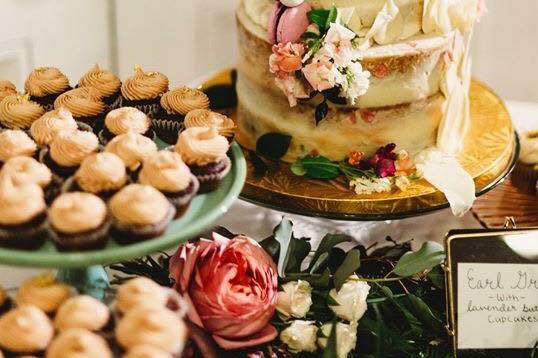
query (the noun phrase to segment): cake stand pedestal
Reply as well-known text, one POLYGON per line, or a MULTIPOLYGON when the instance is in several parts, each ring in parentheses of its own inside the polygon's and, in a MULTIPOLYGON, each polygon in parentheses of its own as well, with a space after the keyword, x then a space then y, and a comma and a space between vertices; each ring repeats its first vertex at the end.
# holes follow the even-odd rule
POLYGON ((100 300, 104 300, 106 293, 106 291, 109 287, 109 282, 107 273, 103 266, 96 265, 83 268, 60 269, 57 275, 57 279, 75 288, 83 294, 88 295, 100 300))

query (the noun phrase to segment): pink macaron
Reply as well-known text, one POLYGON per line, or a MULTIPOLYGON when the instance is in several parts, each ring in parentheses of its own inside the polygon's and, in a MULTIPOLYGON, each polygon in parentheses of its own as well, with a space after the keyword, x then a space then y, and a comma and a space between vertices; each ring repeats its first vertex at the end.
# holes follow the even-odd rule
POLYGON ((276 1, 272 14, 270 18, 268 29, 268 39, 271 44, 280 43, 295 43, 299 41, 307 29, 310 24, 308 14, 311 10, 311 6, 305 2, 298 6, 294 7, 285 7, 280 1, 276 1))

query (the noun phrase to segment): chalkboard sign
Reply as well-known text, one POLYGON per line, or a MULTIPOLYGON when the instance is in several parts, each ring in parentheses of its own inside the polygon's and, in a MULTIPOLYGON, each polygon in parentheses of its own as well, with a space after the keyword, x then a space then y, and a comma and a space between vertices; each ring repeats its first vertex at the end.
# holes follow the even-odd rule
POLYGON ((463 230, 451 231, 446 238, 447 261, 445 266, 447 277, 447 311, 449 319, 449 331, 452 336, 458 357, 474 357, 479 355, 489 357, 528 357, 538 341, 538 230, 531 229, 521 230, 514 229, 497 231, 475 230, 463 230))

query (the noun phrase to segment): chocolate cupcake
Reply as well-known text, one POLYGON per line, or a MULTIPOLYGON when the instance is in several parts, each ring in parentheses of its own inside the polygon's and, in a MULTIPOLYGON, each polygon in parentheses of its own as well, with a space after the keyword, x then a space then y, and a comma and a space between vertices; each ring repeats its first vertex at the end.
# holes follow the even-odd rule
POLYGON ((61 332, 51 343, 50 346, 47 350, 45 358, 87 357, 114 358, 111 350, 105 339, 98 335, 87 330, 76 328, 61 332))
POLYGON ((32 250, 41 247, 47 235, 46 216, 46 204, 44 198, 43 190, 36 184, 15 181, 10 175, 0 175, 0 246, 19 249, 25 249, 32 250))
POLYGON ((61 305, 73 294, 73 289, 69 286, 57 281, 52 274, 47 274, 41 276, 35 277, 25 281, 16 294, 15 301, 18 306, 29 305, 33 305, 48 314, 52 314, 56 312, 61 305))
POLYGON ((518 189, 527 194, 538 195, 538 131, 531 131, 521 135, 521 150, 519 159, 512 175, 512 182, 518 189))
POLYGON ((59 251, 82 251, 102 249, 106 244, 108 239, 107 234, 110 227, 110 220, 105 202, 101 199, 93 194, 78 192, 61 194, 52 204, 48 212, 48 216, 51 230, 51 237, 59 251))
POLYGON ((138 345, 129 349, 127 353, 122 358, 172 358, 178 355, 171 355, 170 353, 158 348, 154 347, 150 345, 138 345))
POLYGON ((0 286, 0 316, 11 309, 12 307, 12 301, 2 286, 0 286))
POLYGON ((139 175, 139 182, 143 184, 150 185, 163 193, 176 208, 176 218, 182 216, 188 208, 192 200, 198 191, 199 185, 197 178, 191 173, 189 168, 181 159, 179 153, 168 151, 160 151, 145 160, 141 171, 139 175))
POLYGON ((46 148, 40 152, 40 160, 45 164, 57 175, 62 178, 66 178, 74 174, 84 159, 99 150, 99 143, 96 135, 91 132, 76 130, 74 131, 61 131, 52 142, 50 148, 46 148))
POLYGON ((113 153, 122 159, 126 166, 133 181, 137 180, 139 171, 144 160, 158 151, 157 145, 149 138, 140 134, 137 134, 133 132, 128 132, 128 133, 117 136, 108 143, 105 148, 105 152, 113 153))
POLYGON ((17 94, 17 90, 15 85, 11 82, 6 80, 0 80, 0 102, 6 97, 11 95, 15 95, 17 94))
POLYGON ((111 72, 100 68, 98 64, 95 64, 88 72, 84 74, 82 78, 79 80, 78 87, 92 87, 98 90, 101 95, 102 99, 106 106, 106 113, 121 106, 121 81, 118 76, 111 72))
POLYGON ((136 65, 133 76, 129 77, 123 84, 121 89, 122 97, 122 106, 135 107, 150 116, 157 114, 160 106, 160 99, 162 95, 168 91, 169 81, 167 77, 163 74, 158 72, 146 72, 136 65))
POLYGON ((30 95, 30 99, 41 105, 47 112, 54 108, 54 102, 58 96, 71 89, 68 78, 58 69, 53 67, 40 67, 33 70, 28 77, 25 83, 25 91, 30 95))
POLYGON ((99 134, 99 138, 103 144, 107 144, 113 137, 131 132, 143 135, 153 140, 155 139, 155 134, 151 127, 151 121, 145 113, 133 107, 123 107, 109 112, 105 118, 105 124, 103 129, 99 134))
POLYGON ((176 142, 178 134, 182 129, 185 116, 191 111, 197 109, 208 109, 210 105, 208 97, 202 92, 196 89, 192 89, 187 87, 179 87, 164 94, 161 99, 161 111, 155 117, 153 121, 155 127, 160 138, 167 143, 172 144, 176 142))
POLYGON ((75 130, 79 128, 70 111, 64 107, 61 108, 47 112, 33 123, 30 128, 30 134, 34 140, 39 146, 44 147, 50 145, 53 140, 61 131, 68 130, 75 130))
POLYGON ((29 305, 23 305, 8 312, 0 318, 0 347, 8 357, 13 356, 17 357, 28 356, 43 356, 45 350, 53 338, 54 330, 51 322, 47 315, 41 310, 35 306, 29 305))
POLYGON ((105 115, 106 108, 104 103, 98 90, 92 87, 85 87, 83 88, 77 88, 64 93, 57 98, 54 103, 54 107, 57 109, 64 107, 68 109, 72 114, 75 120, 86 124, 92 127, 95 133, 97 133, 102 129, 105 115))
POLYGON ((58 332, 63 332, 72 329, 84 329, 93 332, 99 332, 105 330, 110 323, 112 318, 109 308, 102 302, 92 297, 84 295, 80 295, 71 298, 65 301, 59 309, 54 319, 54 326, 58 332))
POLYGON ((229 144, 226 138, 218 134, 217 127, 212 127, 208 128, 202 127, 195 127, 184 130, 180 135, 175 148, 192 172, 197 178, 200 184, 200 192, 209 192, 216 189, 221 181, 229 172, 231 168, 231 162, 226 154, 229 148, 229 144))
POLYGON ((134 309, 144 306, 161 307, 163 308, 167 306, 169 299, 168 289, 159 285, 150 279, 145 277, 139 277, 129 280, 118 288, 116 299, 116 307, 121 314, 125 314, 134 309))
POLYGON ((42 116, 46 112, 40 105, 35 102, 31 101, 27 95, 12 95, 4 98, 0 103, 0 123, 4 128, 28 130, 33 122, 42 116))
POLYGON ((112 233, 117 242, 121 244, 128 244, 151 239, 163 235, 166 231, 169 224, 175 215, 175 208, 170 203, 164 195, 154 188, 150 186, 138 184, 132 184, 119 191, 110 201, 109 206, 113 220, 112 233))
POLYGON ((232 119, 220 113, 208 110, 200 109, 198 110, 194 110, 188 113, 185 118, 185 128, 200 127, 213 127, 217 128, 219 134, 227 138, 230 143, 233 141, 235 135, 235 131, 237 127, 232 119))
POLYGON ((6 162, 12 158, 20 156, 32 157, 36 157, 37 149, 36 143, 22 130, 0 130, 0 168, 6 162))

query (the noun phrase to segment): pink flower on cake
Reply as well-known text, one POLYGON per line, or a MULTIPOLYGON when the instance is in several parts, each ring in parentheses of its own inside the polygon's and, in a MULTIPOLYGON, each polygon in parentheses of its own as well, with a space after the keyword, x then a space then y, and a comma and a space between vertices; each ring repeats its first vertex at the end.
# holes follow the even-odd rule
POLYGON ((188 317, 191 322, 210 332, 218 345, 225 349, 239 349, 259 345, 274 340, 279 333, 269 322, 274 313, 277 301, 277 269, 269 255, 254 241, 241 235, 230 240, 214 233, 213 240, 202 239, 195 243, 189 243, 182 246, 172 258, 169 267, 171 276, 175 281, 175 289, 184 296, 189 305, 188 317))
POLYGON ((295 107, 297 104, 297 99, 306 99, 310 97, 310 89, 306 87, 307 85, 297 79, 294 74, 288 74, 290 75, 275 78, 275 81, 278 88, 285 93, 289 101, 290 107, 295 107))
POLYGON ((313 62, 305 66, 302 71, 309 84, 317 91, 321 92, 332 88, 341 83, 345 80, 345 76, 339 72, 336 66, 332 63, 330 58, 325 56, 323 56, 314 58, 313 62))
POLYGON ((336 66, 341 67, 346 67, 352 63, 352 61, 360 59, 360 55, 358 51, 354 50, 351 41, 357 36, 354 32, 341 25, 336 23, 332 23, 331 26, 326 35, 323 46, 318 55, 319 56, 326 56, 332 58, 336 66))
POLYGON ((302 68, 302 58, 305 52, 304 45, 302 44, 294 44, 290 43, 284 44, 280 43, 272 47, 273 54, 270 57, 269 61, 270 65, 270 71, 278 76, 284 76, 285 74, 289 74, 299 70, 302 68))

